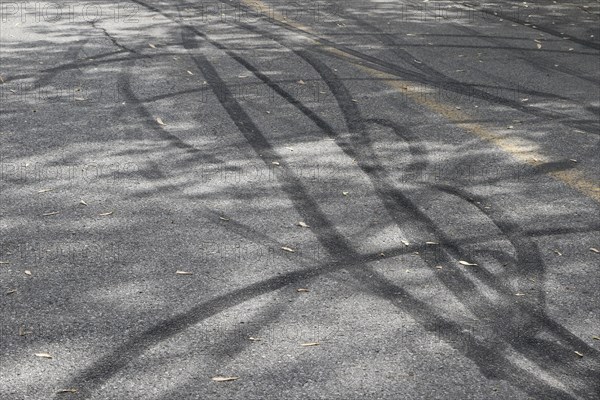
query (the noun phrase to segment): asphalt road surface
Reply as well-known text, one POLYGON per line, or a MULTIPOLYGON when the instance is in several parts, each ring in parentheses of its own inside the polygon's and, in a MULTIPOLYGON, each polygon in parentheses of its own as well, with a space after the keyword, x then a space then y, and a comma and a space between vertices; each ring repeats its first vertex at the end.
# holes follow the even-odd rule
POLYGON ((600 399, 600 3, 596 1, 479 2, 374 0, 94 1, 0 3, 0 146, 0 400, 58 399, 341 399, 600 399))

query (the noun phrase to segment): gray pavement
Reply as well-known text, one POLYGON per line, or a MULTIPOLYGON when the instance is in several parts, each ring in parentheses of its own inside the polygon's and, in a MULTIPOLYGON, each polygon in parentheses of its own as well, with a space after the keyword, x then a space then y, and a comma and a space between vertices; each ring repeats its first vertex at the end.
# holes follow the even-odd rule
POLYGON ((0 7, 0 399, 545 399, 596 399, 600 397, 600 143, 600 2, 562 2, 338 1, 132 1, 1 2, 0 7))

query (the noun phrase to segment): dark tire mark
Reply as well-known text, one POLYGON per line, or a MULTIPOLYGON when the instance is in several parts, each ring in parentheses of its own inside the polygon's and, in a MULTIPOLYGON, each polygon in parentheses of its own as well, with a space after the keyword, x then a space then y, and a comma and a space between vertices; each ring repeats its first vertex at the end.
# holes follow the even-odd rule
MULTIPOLYGON (((530 107, 525 105, 519 101, 495 95, 480 89, 476 86, 471 84, 466 84, 440 72, 436 69, 424 63, 416 64, 412 61, 416 58, 407 51, 402 49, 396 40, 391 36, 372 24, 352 16, 345 16, 345 18, 351 19, 360 26, 370 29, 374 34, 370 35, 386 46, 392 50, 390 51, 406 63, 413 65, 427 76, 436 78, 428 82, 424 81, 421 83, 426 83, 443 90, 454 92, 460 95, 464 95, 468 98, 475 98, 496 104, 506 106, 529 115, 541 118, 545 120, 550 119, 559 121, 569 126, 583 130, 588 133, 597 135, 597 125, 582 124, 581 121, 571 119, 569 115, 556 112, 552 112, 530 107)), ((525 94, 564 100, 567 98, 553 94, 517 88, 521 93, 525 94)), ((472 33, 477 33, 477 31, 455 24, 457 29, 472 33)), ((511 83, 504 79, 505 83, 511 83)))
MULTIPOLYGON (((139 357, 148 349, 215 315, 255 298, 281 289, 287 286, 308 280, 323 274, 327 274, 343 269, 362 268, 364 264, 381 259, 380 254, 366 254, 353 259, 347 258, 276 276, 230 292, 199 304, 190 309, 149 328, 121 344, 115 349, 99 359, 72 378, 66 387, 77 387, 79 398, 86 399, 90 398, 95 390, 125 367, 133 360, 139 357)), ((406 249, 390 252, 391 257, 406 253, 406 249)), ((54 398, 60 398, 59 394, 54 398)))
MULTIPOLYGON (((436 238, 441 238, 444 249, 457 259, 464 259, 464 252, 456 242, 447 237, 444 232, 407 197, 403 193, 386 182, 389 178, 380 166, 371 167, 370 163, 376 162, 376 157, 370 149, 370 143, 365 137, 367 131, 357 105, 351 101, 352 97, 333 71, 308 52, 303 52, 303 57, 323 78, 339 104, 351 134, 351 142, 358 157, 355 161, 369 177, 379 197, 392 217, 396 221, 406 221, 407 217, 418 220, 423 230, 434 233, 436 238), (406 215, 409 209, 412 215, 406 215)), ((457 274, 442 273, 440 279, 461 301, 461 302, 482 320, 491 317, 493 321, 498 321, 494 331, 509 342, 513 333, 531 329, 526 325, 547 326, 557 328, 558 324, 544 316, 540 318, 537 314, 539 310, 526 304, 517 306, 513 311, 519 325, 506 331, 506 313, 511 311, 491 304, 484 295, 478 293, 477 288, 470 280, 457 274)), ((544 268, 536 246, 525 237, 515 234, 518 230, 504 222, 491 221, 503 232, 509 233, 508 238, 517 252, 517 259, 532 264, 533 274, 538 278, 543 276, 544 268)), ((480 279, 495 289, 507 300, 515 298, 509 287, 484 269, 481 269, 480 279)), ((591 347, 561 327, 553 332, 561 339, 566 339, 575 348, 582 348, 597 354, 591 347)), ((423 259, 432 267, 453 261, 441 252, 434 252, 426 250, 423 259)), ((544 296, 543 289, 538 282, 537 294, 543 302, 544 296)), ((461 194, 461 198, 467 199, 471 197, 451 187, 455 194, 461 194)), ((569 361, 565 357, 564 362, 569 361)))
MULTIPOLYGON (((233 295, 222 296, 194 308, 190 311, 171 320, 162 322, 146 331, 141 335, 132 339, 84 371, 72 381, 85 385, 84 396, 89 396, 92 390, 107 380, 126 365, 132 359, 142 354, 146 348, 178 333, 199 321, 258 295, 284 286, 292 279, 306 278, 325 271, 330 272, 338 268, 347 268, 359 260, 363 262, 359 264, 361 268, 366 260, 352 250, 345 240, 326 219, 314 201, 305 192, 298 179, 290 171, 281 188, 288 194, 298 210, 313 227, 319 239, 330 253, 337 254, 338 260, 337 264, 325 266, 308 271, 301 271, 273 278, 236 291, 233 295)), ((283 167, 287 168, 258 128, 231 95, 224 93, 225 97, 219 98, 224 108, 258 154, 263 154, 265 163, 278 159, 283 167)), ((203 56, 193 58, 212 87, 225 88, 224 83, 212 66, 203 56)), ((428 322, 430 329, 432 320, 441 320, 427 306, 415 300, 410 303, 417 307, 411 307, 409 312, 414 315, 418 309, 423 316, 419 319, 428 322)), ((543 393, 554 398, 565 398, 566 393, 535 383, 526 382, 525 385, 531 393, 543 393)), ((465 336, 459 325, 442 320, 444 327, 449 327, 444 334, 465 336)), ((393 289, 395 294, 400 289, 380 279, 381 283, 388 292, 393 289)), ((438 323, 432 329, 437 329, 438 323)), ((473 346, 469 346, 472 352, 473 346)))
MULTIPOLYGON (((360 268, 357 274, 370 290, 392 301, 400 293, 403 301, 394 303, 415 317, 428 330, 442 333, 447 339, 460 338, 469 340, 465 354, 483 368, 488 376, 505 379, 517 384, 529 393, 556 399, 571 398, 567 393, 544 384, 530 374, 517 369, 499 352, 493 351, 469 335, 463 334, 461 326, 436 315, 427 305, 413 298, 402 289, 373 273, 360 268), (490 356, 494 356, 495 360, 490 365, 490 356)), ((133 338, 130 342, 131 349, 120 347, 123 352, 115 352, 102 359, 95 368, 84 371, 80 380, 91 380, 97 386, 111 377, 131 359, 138 356, 150 345, 156 344, 202 319, 219 312, 231 306, 231 297, 221 297, 214 300, 205 303, 199 311, 198 307, 170 321, 166 321, 144 332, 141 337, 133 338)), ((282 183, 282 188, 290 197, 299 212, 308 216, 305 220, 310 221, 314 227, 319 239, 332 254, 338 254, 337 268, 345 268, 353 264, 352 260, 361 260, 360 267, 366 261, 352 250, 345 240, 327 220, 314 201, 304 191, 300 180, 289 173, 288 180, 282 183)), ((265 163, 276 160, 286 168, 281 159, 258 128, 230 94, 225 93, 226 99, 218 98, 238 128, 258 154, 266 154, 265 163)), ((235 291, 238 303, 253 297, 262 291, 274 290, 286 284, 281 276, 235 291)), ((212 87, 225 88, 224 83, 207 59, 201 56, 193 58, 204 74, 212 87)), ((341 100, 340 105, 350 125, 359 126, 364 125, 360 118, 347 115, 348 111, 352 111, 352 106, 341 100)), ((311 271, 303 271, 285 275, 286 278, 311 276, 318 268, 311 271)), ((379 165, 365 166, 370 177, 374 172, 385 174, 379 165)), ((362 146, 370 144, 364 137, 352 138, 362 146)), ((341 87, 336 91, 342 99, 345 88, 341 87)), ((403 196, 406 204, 418 210, 408 199, 403 196)), ((329 267, 324 270, 329 271, 337 269, 329 267)), ((318 72, 323 75, 323 70, 318 72)))
MULTIPOLYGON (((141 100, 135 94, 131 86, 130 79, 127 74, 120 74, 118 78, 118 86, 122 95, 123 95, 129 105, 135 107, 136 111, 144 121, 145 127, 150 129, 156 133, 159 137, 168 142, 170 146, 183 150, 188 153, 193 154, 189 161, 199 161, 210 162, 214 164, 222 164, 223 160, 215 157, 213 153, 201 150, 194 146, 182 140, 178 137, 170 133, 155 123, 155 119, 151 112, 149 112, 141 100)), ((127 111, 124 109, 114 114, 117 119, 127 111)), ((133 61, 130 61, 125 67, 130 66, 133 61)))
POLYGON ((411 155, 415 161, 413 161, 406 166, 404 170, 408 174, 418 174, 423 172, 429 164, 427 159, 428 155, 426 147, 421 143, 417 142, 418 138, 413 135, 410 130, 388 119, 376 118, 366 119, 367 123, 375 124, 392 129, 396 136, 397 136, 404 140, 407 144, 411 155))
MULTIPOLYGON (((99 65, 89 62, 79 64, 78 62, 76 63, 70 62, 72 63, 63 64, 59 66, 46 69, 42 70, 41 73, 46 73, 65 70, 74 68, 79 69, 79 66, 95 65, 99 65)), ((13 81, 33 78, 36 75, 30 74, 23 74, 21 75, 12 75, 4 78, 4 83, 7 83, 13 81)), ((121 50, 117 51, 101 54, 95 57, 96 60, 99 59, 119 54, 124 54, 125 52, 121 50)), ((85 43, 80 46, 75 54, 78 54, 81 49, 85 44, 85 43)), ((121 61, 122 59, 116 60, 108 60, 111 61, 121 61)), ((39 84, 40 80, 36 83, 39 84)))
MULTIPOLYGON (((352 97, 342 84, 339 82, 331 70, 311 56, 305 51, 293 51, 310 64, 323 78, 334 95, 345 118, 350 131, 354 133, 359 132, 365 132, 366 128, 362 120, 357 106, 350 100, 352 97)), ((350 153, 354 156, 358 156, 357 161, 362 170, 371 178, 375 175, 380 174, 379 178, 388 178, 383 170, 374 160, 376 160, 375 154, 367 150, 367 154, 360 154, 371 147, 367 138, 354 135, 350 140, 352 144, 350 148, 354 150, 350 153), (364 161, 369 159, 372 163, 369 165, 364 161)), ((396 205, 401 202, 403 206, 408 206, 413 212, 419 209, 407 199, 407 198, 393 189, 387 188, 389 190, 378 190, 380 198, 386 206, 393 218, 397 221, 398 209, 396 205), (390 203, 390 194, 393 201, 390 203)), ((453 292, 463 291, 465 286, 472 286, 473 292, 475 289, 468 280, 463 279, 460 284, 455 286, 453 292)), ((485 308, 476 313, 481 316, 490 315, 490 308, 485 308)), ((455 244, 452 249, 455 256, 460 256, 461 251, 455 244)), ((377 191, 378 186, 377 183, 381 183, 381 179, 371 179, 377 191)), ((510 292, 505 288, 503 295, 509 296, 510 292)), ((533 314, 536 310, 527 310, 527 314, 533 314)), ((464 298, 462 299, 468 303, 472 303, 470 299, 464 298)), ((498 318, 503 315, 504 310, 497 314, 498 318)), ((430 226, 434 226, 433 221, 428 221, 430 226)), ((339 146, 345 151, 343 144, 339 146)))
MULTIPOLYGON (((579 348, 584 348, 591 353, 598 368, 600 353, 547 316, 544 285, 545 266, 536 244, 522 229, 499 216, 494 216, 494 212, 484 208, 485 200, 462 189, 446 185, 434 185, 439 190, 451 194, 472 204, 494 224, 504 235, 512 245, 516 252, 516 259, 500 253, 498 259, 503 262, 510 275, 529 280, 535 289, 527 292, 527 301, 530 305, 514 308, 518 312, 511 318, 519 320, 518 330, 509 329, 505 331, 501 324, 495 330, 518 351, 543 369, 550 373, 558 371, 566 375, 578 384, 570 383, 574 392, 591 399, 600 389, 600 383, 591 378, 598 373, 588 365, 582 365, 569 354, 579 348), (536 338, 537 334, 548 332, 558 340, 554 343, 536 338), (530 295, 535 296, 535 302, 529 300, 530 295), (589 378, 588 383, 583 378, 589 378)), ((491 274, 487 274, 487 282, 497 284, 491 274)))
MULTIPOLYGON (((390 74, 404 79, 409 78, 421 83, 430 85, 440 89, 510 107, 526 113, 542 113, 542 110, 532 109, 519 102, 494 95, 479 89, 472 85, 466 84, 445 75, 425 64, 414 64, 414 57, 404 50, 399 49, 397 43, 381 30, 363 21, 351 16, 343 16, 376 31, 378 35, 372 35, 382 43, 389 45, 395 53, 400 52, 402 60, 422 71, 426 75, 402 68, 397 65, 352 49, 346 46, 337 44, 332 41, 279 20, 269 19, 270 22, 289 31, 297 33, 315 40, 320 46, 331 47, 360 59, 370 67, 376 70, 390 74)), ((293 50, 293 46, 284 42, 288 41, 282 36, 267 32, 249 24, 233 21, 237 25, 249 31, 257 33, 293 50)), ((329 56, 340 58, 345 61, 349 60, 316 46, 312 48, 329 56)), ((155 8, 150 8, 154 11, 159 12, 166 17, 173 20, 169 15, 155 8)), ((230 5, 226 0, 218 0, 221 3, 230 5)), ((553 114, 555 118, 566 117, 553 114)), ((144 4, 138 0, 131 0, 137 3, 144 4)), ((206 35, 202 35, 206 40, 206 35)), ((547 117, 549 115, 541 115, 547 117)))
POLYGON ((539 31, 543 32, 562 39, 565 39, 583 46, 597 50, 600 50, 600 43, 595 42, 579 38, 564 34, 552 28, 535 24, 536 28, 533 28, 531 23, 512 16, 508 14, 481 7, 479 7, 475 4, 464 2, 461 5, 474 9, 479 12, 516 23, 530 28, 539 31))

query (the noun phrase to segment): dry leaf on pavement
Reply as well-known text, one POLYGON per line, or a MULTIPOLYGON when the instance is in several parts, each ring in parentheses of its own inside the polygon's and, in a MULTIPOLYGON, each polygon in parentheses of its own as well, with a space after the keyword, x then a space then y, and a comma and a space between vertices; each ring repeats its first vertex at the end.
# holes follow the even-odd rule
POLYGON ((213 381, 218 382, 234 381, 238 379, 239 379, 239 377, 229 376, 231 377, 218 376, 212 378, 213 381))
POLYGON ((76 393, 79 391, 76 389, 73 388, 69 389, 62 389, 56 392, 56 394, 74 393, 76 393))
POLYGON ((458 262, 462 265, 469 266, 476 266, 479 264, 473 263, 472 263, 465 261, 461 260, 458 262))
POLYGON ((23 327, 19 327, 19 336, 25 336, 32 333, 32 331, 28 331, 23 327))

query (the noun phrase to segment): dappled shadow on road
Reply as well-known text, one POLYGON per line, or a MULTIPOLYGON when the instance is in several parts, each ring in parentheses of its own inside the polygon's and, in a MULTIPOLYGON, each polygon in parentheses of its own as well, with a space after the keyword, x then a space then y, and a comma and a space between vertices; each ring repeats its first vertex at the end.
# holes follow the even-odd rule
MULTIPOLYGON (((122 398, 116 387, 136 398, 148 377, 164 381, 162 389, 147 398, 170 398, 192 391, 211 396, 210 376, 229 373, 255 377, 255 397, 289 379, 291 387, 312 395, 335 383, 342 399, 370 385, 343 378, 359 362, 410 370, 414 355, 391 350, 417 342, 465 366, 465 381, 476 382, 478 376, 507 383, 503 395, 525 394, 549 399, 592 398, 600 389, 593 376, 600 362, 599 352, 580 336, 590 330, 568 318, 557 319, 548 307, 548 280, 556 263, 547 253, 550 235, 562 235, 574 252, 588 249, 599 226, 596 203, 544 174, 575 168, 570 161, 525 164, 496 151, 443 118, 432 120, 426 104, 400 94, 346 60, 349 54, 397 78, 464 95, 491 107, 508 107, 525 115, 560 118, 463 83, 421 62, 370 23, 349 17, 343 21, 356 24, 393 51, 381 58, 319 37, 319 46, 307 46, 298 38, 298 30, 267 20, 251 24, 208 24, 201 20, 181 21, 167 2, 140 3, 140 22, 132 26, 101 20, 73 25, 50 24, 32 28, 37 42, 3 45, 3 67, 10 72, 3 83, 2 188, 2 258, 12 264, 2 275, 7 289, 17 289, 1 301, 9 311, 3 325, 14 332, 1 344, 8 354, 1 373, 8 375, 30 369, 34 377, 46 374, 31 354, 46 349, 63 363, 49 380, 28 383, 31 391, 77 388, 79 398, 122 398), (297 344, 313 340, 335 347, 330 358, 297 344), (363 307, 365 316, 378 313, 368 326, 350 316, 363 307), (362 350, 354 347, 356 331, 373 335, 361 340, 362 350), (297 324, 319 328, 303 333, 297 324), (19 327, 33 332, 19 337, 19 327), (307 295, 295 289, 311 287, 307 295)), ((586 280, 586 258, 578 255, 572 280, 586 280)), ((561 95, 525 88, 523 94, 557 102, 561 95)), ((233 399, 242 395, 230 386, 219 395, 233 399)), ((393 389, 398 378, 392 375, 380 384, 393 389)), ((534 141, 524 143, 525 153, 538 151, 534 141)), ((583 131, 594 131, 592 120, 580 124, 583 131)), ((413 393, 430 394, 414 382, 413 393)), ((19 392, 18 382, 4 390, 19 392)), ((579 121, 564 119, 566 127, 579 121)))

